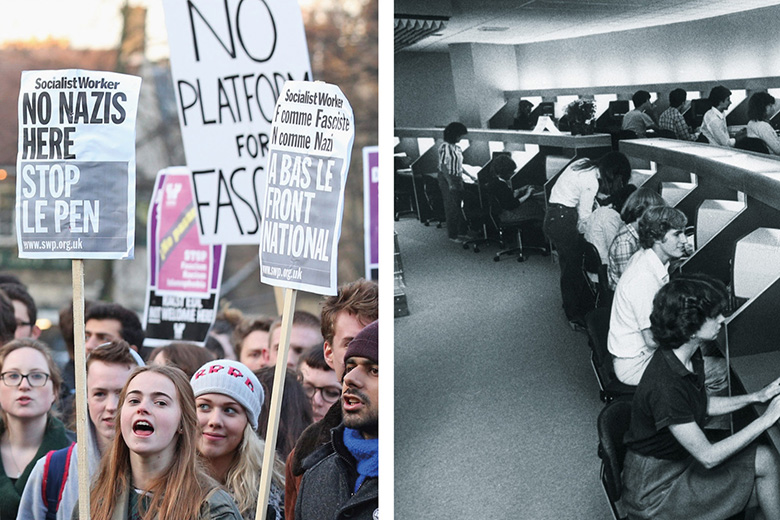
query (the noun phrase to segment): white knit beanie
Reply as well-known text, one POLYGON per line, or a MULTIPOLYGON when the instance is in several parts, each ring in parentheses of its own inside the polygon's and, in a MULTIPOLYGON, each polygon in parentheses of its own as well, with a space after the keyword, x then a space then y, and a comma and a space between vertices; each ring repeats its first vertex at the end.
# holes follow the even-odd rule
POLYGON ((258 420, 265 397, 263 388, 256 376, 247 366, 237 361, 221 359, 209 362, 196 371, 190 381, 196 398, 205 394, 216 393, 225 395, 230 397, 244 407, 247 417, 252 427, 256 432, 258 425, 258 420))

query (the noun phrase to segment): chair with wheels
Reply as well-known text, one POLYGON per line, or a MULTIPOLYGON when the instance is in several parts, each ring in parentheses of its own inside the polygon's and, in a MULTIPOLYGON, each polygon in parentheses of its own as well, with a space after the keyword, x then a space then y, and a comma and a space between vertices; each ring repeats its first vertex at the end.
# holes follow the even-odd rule
POLYGON ((603 263, 599 253, 595 245, 587 241, 584 241, 583 272, 586 282, 594 298, 597 307, 610 307, 612 302, 613 292, 609 287, 607 269, 607 265, 603 263))
POLYGON ((630 427, 631 411, 631 404, 629 400, 621 399, 608 404, 603 408, 598 417, 597 421, 598 439, 598 455, 601 460, 600 477, 603 489, 610 505, 614 520, 622 520, 626 518, 623 512, 620 500, 622 495, 622 480, 621 476, 626 452, 626 448, 623 442, 623 437, 630 427))
POLYGON ((600 389, 600 399, 604 402, 608 403, 619 398, 631 397, 636 392, 636 386, 627 385, 619 381, 615 375, 611 354, 608 349, 608 338, 611 307, 597 307, 586 314, 585 319, 589 345, 591 349, 591 364, 597 379, 600 389))
POLYGON ((505 247, 501 238, 497 236, 497 231, 489 215, 490 209, 489 201, 487 199, 487 190, 485 185, 487 181, 487 177, 483 169, 478 175, 478 183, 474 184, 466 184, 462 209, 463 215, 470 229, 479 232, 480 236, 468 240, 463 243, 463 248, 468 249, 473 246, 473 251, 479 254, 481 246, 489 244, 495 244, 501 247, 505 247))
POLYGON ((498 230, 503 249, 499 251, 494 255, 493 260, 497 262, 505 255, 509 256, 516 255, 517 262, 523 262, 525 258, 524 251, 527 249, 532 249, 540 251, 544 257, 550 254, 550 248, 549 243, 542 235, 541 240, 542 245, 523 245, 523 229, 529 230, 533 225, 540 229, 545 215, 533 216, 523 220, 506 223, 501 220, 500 215, 501 210, 497 205, 497 201, 491 200, 490 209, 490 217, 496 230, 498 230), (504 244, 514 243, 515 245, 508 247, 504 244), (514 240, 510 237, 514 236, 514 240))
POLYGON ((394 220, 399 221, 400 217, 406 215, 416 215, 419 219, 419 215, 415 199, 414 190, 413 173, 408 164, 407 158, 395 157, 394 186, 394 220))

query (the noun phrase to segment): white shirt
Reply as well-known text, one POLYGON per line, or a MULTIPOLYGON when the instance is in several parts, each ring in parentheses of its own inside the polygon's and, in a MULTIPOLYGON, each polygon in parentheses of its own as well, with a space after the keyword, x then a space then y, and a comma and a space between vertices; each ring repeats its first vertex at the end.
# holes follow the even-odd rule
POLYGON ((762 140, 767 146, 771 154, 780 155, 780 140, 775 131, 767 121, 756 121, 750 120, 747 125, 747 137, 757 138, 762 140))
POLYGON ((727 147, 734 147, 736 140, 729 137, 725 114, 714 107, 705 113, 701 127, 701 133, 704 134, 711 144, 727 147))
POLYGON ((599 176, 597 167, 578 170, 572 168, 582 163, 585 159, 575 162, 568 166, 561 174, 552 188, 549 203, 558 204, 577 209, 578 215, 578 231, 584 234, 586 221, 592 213, 595 199, 599 188, 598 180, 599 176))
POLYGON ((612 305, 608 341, 608 350, 616 357, 631 358, 641 355, 643 351, 649 350, 642 335, 641 330, 650 328, 650 317, 653 306, 653 299, 658 290, 668 281, 668 264, 663 264, 653 249, 640 249, 631 258, 617 285, 612 305))

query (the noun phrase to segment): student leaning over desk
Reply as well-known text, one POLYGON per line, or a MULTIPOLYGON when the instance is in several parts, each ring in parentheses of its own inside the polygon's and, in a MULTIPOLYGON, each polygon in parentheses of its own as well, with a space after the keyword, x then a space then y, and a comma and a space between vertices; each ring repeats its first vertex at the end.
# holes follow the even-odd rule
POLYGON ((544 222, 544 233, 557 249, 561 272, 560 279, 560 286, 564 310, 571 327, 576 330, 584 330, 584 315, 592 306, 592 301, 588 301, 588 291, 581 269, 582 263, 585 223, 593 211, 597 194, 609 196, 619 191, 627 183, 631 173, 631 166, 626 156, 619 152, 608 152, 597 163, 590 159, 581 159, 572 163, 561 173, 551 191, 544 222))

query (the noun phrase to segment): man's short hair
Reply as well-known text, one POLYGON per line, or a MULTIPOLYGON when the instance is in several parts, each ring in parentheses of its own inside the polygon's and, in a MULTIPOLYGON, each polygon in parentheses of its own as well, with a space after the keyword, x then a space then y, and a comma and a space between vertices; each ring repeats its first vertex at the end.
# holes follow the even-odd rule
POLYGON ((345 311, 358 317, 361 322, 368 323, 378 319, 378 287, 376 283, 362 279, 342 285, 338 290, 337 295, 328 297, 322 302, 321 325, 321 333, 325 341, 332 344, 335 333, 335 324, 339 313, 345 311))
MULTIPOLYGON (((72 359, 73 358, 75 349, 74 344, 74 329, 73 306, 73 301, 60 309, 58 316, 58 322, 61 334, 65 343, 66 349, 72 359)), ((84 300, 84 311, 86 315, 95 302, 91 300, 84 300)))
POLYGON ((644 90, 639 90, 633 94, 632 99, 635 108, 638 108, 646 102, 650 100, 651 96, 649 92, 644 90))
POLYGON ((676 108, 682 105, 686 101, 687 97, 687 93, 684 89, 680 88, 676 88, 669 93, 669 100, 670 106, 676 108))
POLYGON ((28 312, 28 317, 31 324, 34 325, 37 320, 37 307, 34 300, 26 288, 22 285, 14 283, 0 283, 0 287, 12 301, 14 300, 22 302, 25 306, 28 312))
POLYGON ((721 103, 727 99, 732 93, 729 89, 723 86, 719 85, 712 88, 709 94, 708 99, 712 106, 713 107, 717 107, 721 103))
POLYGON ((85 317, 85 323, 91 319, 100 320, 114 319, 120 322, 121 326, 120 334, 124 340, 140 349, 143 345, 145 334, 139 318, 135 312, 116 303, 97 302, 91 306, 85 317))
MULTIPOLYGON (((305 327, 319 331, 321 328, 320 320, 313 314, 307 311, 297 310, 293 313, 292 326, 305 327)), ((270 325, 268 330, 269 334, 269 348, 270 346, 271 336, 275 330, 281 326, 283 319, 282 317, 277 317, 270 325)))
POLYGON ((655 206, 647 209, 638 222, 638 233, 640 245, 645 249, 650 249, 656 240, 662 240, 669 230, 684 230, 687 223, 687 217, 680 210, 666 206, 655 206))
POLYGON ((300 365, 305 364, 311 368, 326 371, 334 371, 326 362, 324 354, 324 350, 321 345, 316 345, 311 347, 299 358, 298 365, 298 371, 300 374, 300 365))
POLYGON ((235 328, 232 335, 232 340, 235 351, 236 357, 240 359, 243 341, 251 332, 258 331, 270 332, 270 328, 273 322, 273 318, 266 316, 261 316, 251 320, 245 320, 238 324, 235 328))
POLYGON ((100 361, 109 364, 115 364, 132 367, 137 366, 137 362, 130 352, 130 344, 126 341, 122 339, 116 339, 108 343, 98 346, 92 350, 86 359, 86 366, 88 370, 91 363, 95 361, 100 361))
POLYGON ((4 292, 0 289, 0 345, 5 344, 14 339, 16 328, 16 321, 14 309, 12 302, 4 292))

